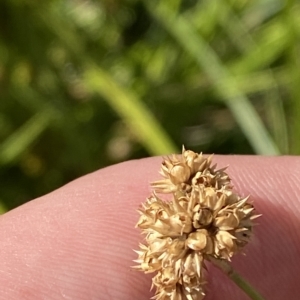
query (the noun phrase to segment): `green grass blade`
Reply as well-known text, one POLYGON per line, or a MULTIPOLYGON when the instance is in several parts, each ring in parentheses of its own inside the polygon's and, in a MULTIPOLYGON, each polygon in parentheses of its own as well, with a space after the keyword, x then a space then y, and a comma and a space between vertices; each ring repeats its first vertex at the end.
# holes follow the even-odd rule
MULTIPOLYGON (((52 20, 52 23, 46 22, 48 26, 53 27, 56 34, 69 50, 80 59, 86 69, 85 74, 85 82, 92 92, 94 92, 102 96, 112 108, 129 126, 136 135, 138 139, 145 147, 151 155, 158 155, 178 152, 177 148, 171 140, 166 132, 147 108, 132 91, 129 91, 120 86, 108 73, 94 66, 94 63, 84 56, 84 52, 81 46, 76 43, 76 39, 80 40, 73 31, 66 29, 57 25, 59 23, 52 20)), ((177 9, 181 1, 177 0, 172 3, 172 4, 175 9, 177 9)))
POLYGON ((170 32, 185 51, 190 54, 204 71, 211 79, 216 90, 221 97, 226 103, 250 143, 257 154, 270 155, 275 155, 279 154, 279 150, 271 138, 257 113, 252 105, 245 95, 240 91, 234 77, 228 71, 224 66, 214 51, 194 30, 187 19, 182 16, 176 15, 167 6, 165 1, 158 4, 155 2, 143 1, 151 14, 170 32))
POLYGON ((283 17, 287 31, 287 35, 290 42, 290 46, 286 54, 285 58, 287 62, 287 70, 286 74, 291 80, 291 86, 289 91, 290 97, 290 113, 288 116, 289 121, 290 137, 290 154, 294 154, 299 155, 300 153, 300 124, 299 120, 300 112, 300 91, 299 87, 300 83, 300 75, 299 71, 300 65, 299 55, 300 43, 300 8, 299 4, 295 5, 297 1, 288 1, 283 12, 283 17))
MULTIPOLYGON (((278 83, 274 75, 274 71, 269 67, 264 70, 264 75, 266 75, 270 84, 266 85, 266 80, 260 80, 263 78, 255 79, 252 72, 250 73, 245 70, 253 78, 247 82, 253 85, 260 86, 265 90, 266 96, 265 102, 266 108, 266 118, 268 121, 269 129, 280 152, 283 153, 288 153, 289 144, 288 143, 288 133, 286 120, 283 105, 283 101, 280 96, 281 95, 278 83)), ((227 33, 231 40, 244 55, 249 56, 249 48, 251 53, 256 53, 260 52, 263 53, 264 45, 266 43, 265 39, 261 39, 263 46, 257 44, 242 20, 234 13, 229 3, 225 1, 226 2, 222 2, 221 8, 226 17, 219 19, 222 26, 227 33)), ((253 62, 253 60, 257 60, 256 57, 251 60, 249 65, 251 68, 256 64, 257 68, 261 68, 261 65, 253 62)), ((241 74, 238 74, 237 83, 240 80, 241 74)), ((266 57, 266 55, 257 55, 257 57, 266 57)), ((263 60, 259 60, 264 66, 265 61, 263 60)), ((285 49, 280 47, 279 51, 285 49)), ((276 52, 279 56, 281 52, 276 52)), ((240 90, 245 92, 240 86, 240 90)), ((268 50, 267 53, 272 52, 268 50)))
POLYGON ((256 39, 256 43, 253 47, 248 49, 248 51, 242 58, 231 64, 230 69, 233 73, 237 75, 250 72, 255 71, 259 69, 267 67, 279 57, 282 53, 288 46, 288 35, 285 26, 277 20, 277 22, 270 22, 261 29, 256 39))
POLYGON ((48 126, 53 117, 53 112, 48 109, 36 114, 24 124, 21 128, 17 130, 10 136, 4 141, 0 147, 0 165, 4 165, 9 164, 15 161, 29 146, 35 142, 37 138, 41 135, 48 126))
POLYGON ((93 67, 88 67, 85 73, 85 80, 87 85, 91 91, 103 97, 108 103, 120 116, 128 125, 136 135, 138 139, 145 147, 151 155, 157 155, 173 153, 179 151, 170 139, 165 131, 147 108, 132 91, 127 90, 119 85, 108 73, 99 68, 93 67))
POLYGON ((8 211, 8 210, 3 202, 3 201, 0 200, 0 215, 1 215, 8 211))

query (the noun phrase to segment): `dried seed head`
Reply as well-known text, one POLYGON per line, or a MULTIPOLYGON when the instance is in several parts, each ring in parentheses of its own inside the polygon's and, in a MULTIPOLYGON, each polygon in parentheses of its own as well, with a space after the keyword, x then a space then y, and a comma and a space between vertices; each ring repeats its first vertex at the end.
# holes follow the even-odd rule
POLYGON ((212 156, 205 158, 202 153, 198 154, 192 151, 183 149, 182 155, 174 155, 171 157, 165 159, 162 164, 161 173, 164 179, 153 182, 151 185, 156 193, 169 193, 179 191, 185 191, 190 192, 193 185, 218 188, 224 187, 231 188, 230 184, 230 180, 228 176, 225 172, 226 168, 216 170, 216 165, 211 166, 212 156))
POLYGON ((224 169, 217 170, 216 165, 211 166, 212 156, 206 158, 200 154, 183 149, 183 155, 165 159, 162 164, 161 173, 165 179, 153 183, 154 192, 140 208, 140 218, 137 225, 146 236, 146 245, 140 245, 136 268, 147 273, 158 272, 153 279, 152 287, 156 287, 156 294, 153 299, 162 300, 195 300, 203 299, 204 295, 203 285, 205 281, 203 276, 204 260, 210 256, 219 259, 230 260, 230 258, 247 244, 251 236, 253 221, 256 217, 253 206, 248 202, 248 198, 243 198, 233 192, 230 179, 224 169), (173 193, 172 201, 164 201, 156 193, 173 193))

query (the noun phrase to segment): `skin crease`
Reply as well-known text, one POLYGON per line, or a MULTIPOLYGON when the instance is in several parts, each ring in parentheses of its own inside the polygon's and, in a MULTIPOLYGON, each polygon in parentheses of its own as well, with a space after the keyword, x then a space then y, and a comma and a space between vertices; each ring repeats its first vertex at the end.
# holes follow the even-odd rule
MULTIPOLYGON (((106 168, 80 178, 57 190, 11 211, 0 217, 0 300, 40 299, 127 300, 137 299, 145 300, 154 295, 149 291, 151 284, 151 277, 130 268, 137 256, 133 251, 143 239, 138 230, 134 228, 139 216, 136 210, 150 193, 149 183, 160 178, 158 172, 162 159, 158 157, 126 162, 106 168)), ((250 194, 257 211, 264 215, 257 220, 254 239, 245 249, 246 256, 238 255, 233 260, 233 268, 249 280, 267 299, 277 300, 288 299, 299 299, 300 289, 299 279, 300 265, 300 217, 300 157, 216 156, 214 160, 220 168, 230 164, 228 172, 237 191, 243 196, 250 194)), ((207 288, 207 300, 249 299, 222 273, 214 267, 208 265, 207 288)))

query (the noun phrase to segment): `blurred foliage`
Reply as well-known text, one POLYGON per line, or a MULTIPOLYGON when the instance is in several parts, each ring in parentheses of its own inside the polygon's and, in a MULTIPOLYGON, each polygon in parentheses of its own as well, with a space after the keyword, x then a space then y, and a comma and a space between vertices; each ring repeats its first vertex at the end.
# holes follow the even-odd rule
POLYGON ((150 0, 53 0, 43 1, 21 0, 1 0, 0 5, 0 189, 1 211, 15 207, 33 198, 46 193, 77 177, 102 167, 128 159, 179 152, 182 144, 197 151, 226 154, 300 154, 300 5, 299 1, 263 0, 150 0))

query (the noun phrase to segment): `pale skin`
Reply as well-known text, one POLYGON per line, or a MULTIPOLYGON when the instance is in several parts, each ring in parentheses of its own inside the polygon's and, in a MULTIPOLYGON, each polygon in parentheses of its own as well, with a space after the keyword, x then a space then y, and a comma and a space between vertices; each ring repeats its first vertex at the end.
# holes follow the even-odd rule
MULTIPOLYGON (((41 299, 133 300, 148 300, 154 293, 149 291, 152 277, 131 269, 136 255, 133 251, 143 239, 138 229, 133 228, 138 219, 137 208, 150 193, 149 183, 160 178, 158 172, 162 159, 158 157, 127 162, 103 169, 78 179, 47 195, 32 201, 0 217, 0 300, 41 299)), ((246 256, 240 255, 233 259, 233 267, 265 296, 266 300, 299 299, 300 289, 299 278, 300 272, 300 157, 281 157, 275 158, 247 156, 216 156, 214 160, 218 163, 218 167, 230 165, 228 171, 236 190, 243 196, 250 194, 258 212, 264 215, 257 220, 253 241, 245 248, 246 256)), ((206 300, 248 299, 226 276, 214 267, 209 268, 206 300)))

